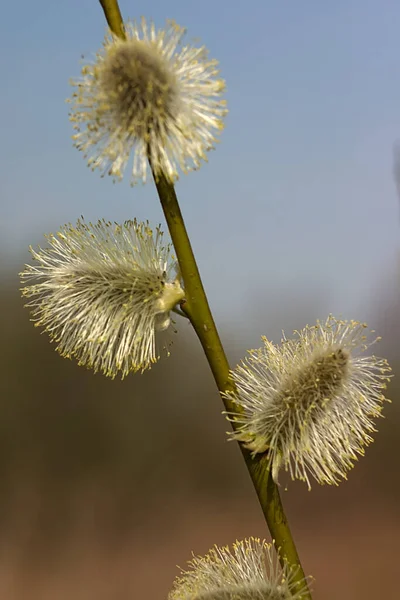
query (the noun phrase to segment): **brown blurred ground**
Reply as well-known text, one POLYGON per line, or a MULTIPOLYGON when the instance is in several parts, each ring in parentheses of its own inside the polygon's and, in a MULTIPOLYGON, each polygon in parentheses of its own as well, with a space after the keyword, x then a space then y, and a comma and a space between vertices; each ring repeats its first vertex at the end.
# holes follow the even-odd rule
MULTIPOLYGON (((180 321, 171 356, 142 376, 131 376, 121 383, 89 372, 58 356, 47 337, 33 327, 18 292, 18 279, 4 275, 0 303, 1 336, 0 355, 0 598, 10 600, 125 600, 141 597, 147 600, 165 598, 178 571, 175 565, 184 566, 192 551, 202 554, 214 544, 226 544, 247 536, 269 537, 239 451, 234 444, 226 442, 227 423, 221 415, 222 405, 215 390, 205 359, 188 324, 180 321)), ((389 395, 395 402, 387 406, 375 442, 344 484, 336 488, 314 488, 309 494, 303 484, 290 483, 282 495, 305 571, 315 577, 315 600, 394 600, 398 598, 397 569, 398 560, 397 541, 400 535, 398 458, 400 413, 398 403, 400 381, 394 381, 389 395)), ((400 357, 398 351, 399 332, 397 299, 389 298, 377 312, 374 327, 386 336, 378 351, 389 358, 396 372, 400 357)), ((235 338, 235 331, 223 332, 231 357, 239 358, 246 349, 246 340, 235 338)), ((299 308, 298 321, 301 327, 304 319, 299 308)))

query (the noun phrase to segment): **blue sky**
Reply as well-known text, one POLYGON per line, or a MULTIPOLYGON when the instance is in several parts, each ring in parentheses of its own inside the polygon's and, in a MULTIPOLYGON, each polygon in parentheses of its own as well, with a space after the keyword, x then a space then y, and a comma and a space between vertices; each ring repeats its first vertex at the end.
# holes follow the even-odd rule
MULTIPOLYGON (((380 286, 394 274, 398 258, 400 226, 398 202, 392 176, 392 145, 400 136, 400 4, 393 0, 280 1, 252 0, 235 4, 222 0, 147 2, 119 2, 124 17, 152 17, 160 27, 170 17, 188 28, 187 39, 199 38, 220 62, 222 76, 227 80, 227 96, 230 112, 217 149, 199 171, 183 177, 176 188, 209 296, 217 317, 225 323, 245 323, 243 315, 267 301, 277 307, 315 297, 319 317, 331 311, 349 318, 365 318, 380 286)), ((6 3, 0 26, 3 50, 0 57, 2 88, 0 96, 0 248, 3 264, 18 270, 28 260, 27 245, 41 243, 43 234, 83 215, 90 221, 102 217, 118 221, 135 217, 157 224, 164 219, 152 184, 131 189, 127 178, 117 185, 86 168, 82 155, 72 146, 66 99, 70 94, 69 78, 79 75, 81 54, 89 55, 101 45, 105 29, 104 15, 96 0, 71 0, 64 2, 24 0, 6 3)))

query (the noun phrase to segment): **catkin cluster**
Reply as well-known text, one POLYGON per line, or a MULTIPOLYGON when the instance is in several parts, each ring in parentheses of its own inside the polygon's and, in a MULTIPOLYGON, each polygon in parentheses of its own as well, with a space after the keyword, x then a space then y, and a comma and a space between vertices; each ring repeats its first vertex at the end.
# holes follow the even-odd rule
MULTIPOLYGON (((277 483, 282 468, 311 487, 311 482, 339 484, 371 441, 377 418, 381 416, 390 369, 388 362, 368 352, 378 338, 370 338, 364 323, 329 318, 296 332, 293 339, 284 338, 278 346, 264 337, 262 347, 252 351, 230 374, 230 388, 220 390, 228 405, 237 408, 226 415, 234 427, 228 437, 246 446, 255 460, 260 453, 266 457, 260 462, 277 483)), ((182 172, 198 169, 218 140, 227 113, 223 80, 219 77, 218 62, 209 58, 207 48, 181 44, 186 30, 169 20, 163 30, 142 18, 141 23, 126 21, 121 38, 109 30, 93 61, 83 65, 80 78, 72 81, 73 93, 69 100, 74 144, 83 153, 90 167, 121 181, 130 160, 130 183, 146 182, 150 169, 157 184, 172 186, 182 172)), ((68 224, 47 237, 47 248, 30 249, 35 264, 26 266, 21 275, 22 291, 35 324, 47 332, 62 356, 76 359, 77 363, 112 378, 150 368, 160 357, 160 334, 170 327, 172 311, 182 314, 179 308, 186 300, 182 278, 170 243, 164 242, 161 227, 151 228, 148 222, 128 221, 118 224, 101 220, 92 225, 81 218, 75 226, 68 224)), ((175 583, 167 600, 299 600, 310 595, 300 565, 289 565, 283 555, 275 555, 270 544, 250 537, 229 547, 215 547, 203 557, 194 557, 175 583)))

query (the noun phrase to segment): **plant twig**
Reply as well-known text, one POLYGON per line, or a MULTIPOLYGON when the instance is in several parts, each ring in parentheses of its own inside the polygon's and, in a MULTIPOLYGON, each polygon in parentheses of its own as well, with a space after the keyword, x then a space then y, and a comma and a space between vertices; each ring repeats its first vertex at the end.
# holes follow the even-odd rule
POLYGON ((119 6, 117 0, 99 0, 104 12, 109 27, 114 34, 123 39, 125 39, 125 32, 123 26, 123 22, 122 17, 119 6))
MULTIPOLYGON (((233 382, 229 378, 230 369, 208 302, 195 259, 173 184, 162 174, 154 178, 155 183, 180 267, 180 271, 185 286, 186 300, 181 309, 189 318, 201 343, 218 388, 219 392, 234 391, 233 382)), ((294 591, 302 591, 302 600, 311 600, 311 594, 305 586, 305 576, 287 521, 281 501, 278 488, 267 466, 267 457, 261 454, 252 459, 250 452, 240 445, 241 449, 274 543, 279 552, 281 562, 285 561, 293 569, 294 591)), ((103 8, 110 29, 118 36, 125 38, 121 15, 117 0, 99 0, 103 8)), ((225 409, 231 413, 238 412, 238 408, 229 398, 224 398, 225 409)))
MULTIPOLYGON (((233 383, 229 377, 229 365, 212 316, 180 209, 174 187, 163 175, 158 175, 155 182, 183 278, 187 302, 181 308, 188 316, 201 343, 219 391, 234 391, 233 383)), ((281 562, 285 561, 293 569, 294 589, 303 592, 302 596, 303 600, 311 600, 310 592, 305 587, 305 576, 281 501, 277 484, 273 481, 271 473, 267 467, 267 455, 257 455, 253 459, 250 452, 240 445, 241 450, 274 543, 279 552, 281 562)), ((238 412, 237 406, 224 397, 224 404, 227 411, 238 412)))

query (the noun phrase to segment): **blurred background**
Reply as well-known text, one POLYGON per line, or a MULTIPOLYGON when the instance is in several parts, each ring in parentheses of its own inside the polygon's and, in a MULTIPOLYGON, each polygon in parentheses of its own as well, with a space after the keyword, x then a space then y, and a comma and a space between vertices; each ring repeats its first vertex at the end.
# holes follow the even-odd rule
MULTIPOLYGON (((0 597, 9 600, 123 600, 145 595, 147 600, 165 598, 176 575, 192 553, 203 554, 214 544, 227 544, 249 535, 269 537, 238 448, 225 440, 228 425, 221 415, 222 406, 197 340, 188 324, 179 320, 170 358, 161 361, 150 372, 114 382, 59 357, 47 337, 33 327, 19 294, 18 273, 30 259, 27 246, 45 243, 42 236, 83 215, 88 220, 148 219, 155 225, 163 220, 153 186, 130 188, 127 181, 117 185, 90 172, 70 141, 71 130, 64 101, 71 92, 67 79, 79 75, 81 54, 89 57, 100 47, 105 27, 102 10, 96 0, 33 3, 23 0, 3 7, 1 24, 0 172, 0 597)), ((174 0, 168 2, 120 2, 124 17, 152 16, 159 27, 169 17, 188 27, 188 40, 198 36, 220 62, 230 110, 222 141, 206 166, 178 182, 177 191, 212 307, 232 366, 252 347, 259 347, 262 334, 279 343, 282 328, 287 334, 329 314, 366 321, 384 338, 375 352, 389 359, 395 373, 399 374, 400 300, 399 208, 393 169, 393 146, 400 134, 399 4, 395 1, 279 2, 255 0, 227 6, 224 0, 206 0, 198 4, 174 0)), ((316 487, 309 493, 304 484, 282 481, 283 500, 306 573, 314 575, 316 600, 398 599, 396 542, 400 533, 399 430, 400 382, 394 377, 376 441, 339 488, 316 487)))

